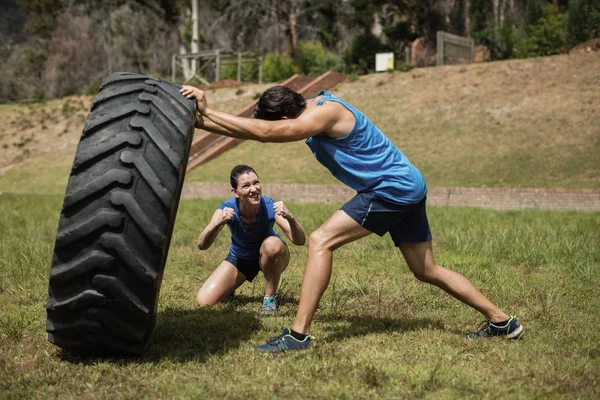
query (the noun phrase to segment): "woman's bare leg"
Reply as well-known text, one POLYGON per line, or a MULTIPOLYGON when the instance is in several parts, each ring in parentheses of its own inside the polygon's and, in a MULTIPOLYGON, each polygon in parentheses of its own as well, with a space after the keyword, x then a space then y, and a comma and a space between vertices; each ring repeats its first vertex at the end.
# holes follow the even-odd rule
POLYGON ((263 273, 265 281, 265 297, 269 297, 276 293, 282 273, 288 266, 290 258, 290 253, 288 247, 278 237, 270 236, 264 240, 260 248, 259 265, 263 273))
POLYGON ((197 304, 200 306, 211 306, 223 301, 236 289, 246 281, 246 276, 237 269, 234 265, 227 261, 223 261, 219 266, 204 283, 198 293, 196 299, 197 304))

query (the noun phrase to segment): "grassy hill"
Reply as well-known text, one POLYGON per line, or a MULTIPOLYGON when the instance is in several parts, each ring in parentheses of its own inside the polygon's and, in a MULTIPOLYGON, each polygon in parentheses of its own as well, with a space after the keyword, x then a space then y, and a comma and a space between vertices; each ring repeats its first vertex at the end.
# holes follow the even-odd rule
MULTIPOLYGON (((400 72, 373 74, 338 86, 333 92, 363 111, 409 158, 424 174, 430 186, 600 188, 600 101, 600 52, 459 66, 418 69, 405 73, 400 72)), ((74 153, 91 98, 78 97, 53 101, 42 105, 1 105, 0 111, 0 191, 63 193, 74 153)), ((227 181, 230 169, 236 164, 246 163, 255 167, 266 183, 337 183, 316 161, 304 143, 266 144, 247 142, 189 173, 186 179, 194 181, 227 181)), ((243 87, 211 90, 208 96, 211 105, 224 111, 237 112, 269 85, 248 85, 243 87)))

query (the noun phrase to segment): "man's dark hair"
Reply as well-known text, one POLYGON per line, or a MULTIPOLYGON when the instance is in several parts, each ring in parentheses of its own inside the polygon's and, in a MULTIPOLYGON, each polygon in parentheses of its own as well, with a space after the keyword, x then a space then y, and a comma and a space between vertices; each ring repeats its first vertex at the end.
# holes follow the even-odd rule
POLYGON ((232 170, 230 176, 230 183, 233 189, 237 189, 237 179, 240 175, 248 173, 253 172, 258 176, 258 175, 255 170, 251 167, 247 165, 236 165, 232 170))
POLYGON ((279 120, 284 117, 291 118, 296 118, 306 107, 306 101, 302 95, 284 86, 275 86, 266 90, 260 97, 254 109, 254 117, 258 119, 269 120, 279 120))

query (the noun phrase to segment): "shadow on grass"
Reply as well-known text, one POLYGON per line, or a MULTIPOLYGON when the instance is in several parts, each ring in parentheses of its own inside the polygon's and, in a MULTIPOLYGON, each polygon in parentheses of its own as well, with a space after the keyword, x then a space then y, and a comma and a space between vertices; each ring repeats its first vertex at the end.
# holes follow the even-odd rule
POLYGON ((440 321, 427 318, 418 318, 402 317, 398 318, 369 316, 344 316, 329 314, 318 316, 321 321, 341 322, 346 322, 343 327, 332 326, 326 330, 330 332, 325 338, 329 341, 335 341, 360 336, 364 336, 375 333, 386 332, 397 332, 399 333, 427 329, 444 330, 444 324, 440 321))
POLYGON ((59 356, 62 360, 76 364, 90 365, 100 360, 118 364, 133 364, 156 363, 162 360, 168 360, 172 362, 185 362, 189 361, 204 362, 209 356, 223 354, 239 347, 245 341, 249 340, 252 333, 261 328, 262 324, 257 312, 238 310, 235 304, 230 304, 213 308, 195 309, 180 309, 168 308, 158 313, 156 326, 149 343, 142 357, 114 356, 88 356, 61 350, 59 356))
POLYGON ((186 310, 172 309, 167 309, 158 314, 157 324, 151 340, 141 361, 152 361, 164 358, 182 362, 191 360, 204 361, 209 355, 222 354, 239 347, 241 343, 249 339, 253 332, 259 329, 262 325, 257 312, 253 312, 235 309, 235 304, 222 307, 186 310))
MULTIPOLYGON (((243 306, 249 304, 256 304, 257 310, 261 305, 263 300, 263 296, 236 294, 234 299, 228 301, 235 306, 243 306)), ((277 295, 277 301, 279 305, 288 304, 297 306, 299 303, 298 299, 290 295, 285 294, 277 295)))

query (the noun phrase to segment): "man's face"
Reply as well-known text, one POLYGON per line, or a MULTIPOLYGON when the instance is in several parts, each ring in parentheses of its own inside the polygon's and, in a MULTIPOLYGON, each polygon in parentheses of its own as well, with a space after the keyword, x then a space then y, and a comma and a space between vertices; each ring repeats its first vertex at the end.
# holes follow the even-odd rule
POLYGON ((232 190, 234 194, 234 196, 240 199, 240 201, 250 204, 259 204, 260 202, 262 191, 260 182, 258 176, 253 172, 248 172, 237 177, 237 188, 232 190))

